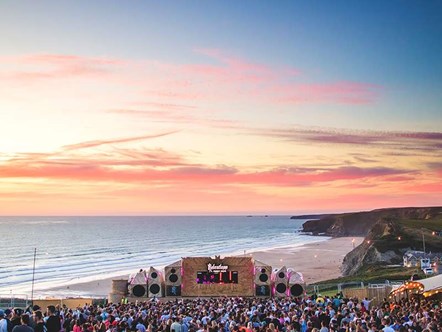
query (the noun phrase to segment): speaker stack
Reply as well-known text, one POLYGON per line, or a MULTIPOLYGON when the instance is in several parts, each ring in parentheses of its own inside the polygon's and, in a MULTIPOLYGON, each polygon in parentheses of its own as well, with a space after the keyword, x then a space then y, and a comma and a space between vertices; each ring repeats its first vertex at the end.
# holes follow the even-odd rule
POLYGON ((279 269, 275 269, 272 275, 272 278, 274 286, 273 290, 274 294, 273 295, 277 297, 283 297, 287 295, 288 275, 287 269, 284 265, 283 267, 279 269))
POLYGON ((181 270, 181 260, 180 260, 165 267, 164 272, 165 270, 165 286, 166 296, 174 297, 181 296, 182 279, 181 270))
POLYGON ((152 267, 151 266, 148 272, 148 297, 150 298, 157 297, 161 297, 163 296, 162 275, 160 271, 152 267))
POLYGON ((130 296, 139 297, 147 297, 148 281, 146 274, 146 271, 142 270, 140 270, 140 271, 130 276, 128 282, 128 292, 130 296))
POLYGON ((289 278, 288 287, 290 296, 297 297, 303 296, 305 288, 305 282, 303 276, 300 272, 296 272, 292 270, 288 269, 289 278))
POLYGON ((271 296, 271 277, 272 267, 261 262, 255 260, 254 265, 255 263, 255 273, 254 277, 255 289, 255 296, 263 296, 267 297, 271 296))

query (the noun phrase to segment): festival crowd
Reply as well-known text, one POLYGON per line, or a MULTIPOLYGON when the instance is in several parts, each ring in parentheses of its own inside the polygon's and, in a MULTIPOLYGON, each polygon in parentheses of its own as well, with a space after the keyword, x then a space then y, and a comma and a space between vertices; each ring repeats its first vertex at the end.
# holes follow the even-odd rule
POLYGON ((145 302, 99 305, 87 305, 75 308, 49 306, 44 310, 37 306, 30 307, 26 310, 16 309, 0 310, 0 332, 374 332, 378 331, 389 332, 442 332, 441 301, 422 299, 404 299, 394 302, 384 301, 377 305, 366 298, 360 301, 355 298, 346 299, 338 295, 334 297, 297 299, 285 298, 239 298, 181 299, 164 302, 154 299, 145 302))

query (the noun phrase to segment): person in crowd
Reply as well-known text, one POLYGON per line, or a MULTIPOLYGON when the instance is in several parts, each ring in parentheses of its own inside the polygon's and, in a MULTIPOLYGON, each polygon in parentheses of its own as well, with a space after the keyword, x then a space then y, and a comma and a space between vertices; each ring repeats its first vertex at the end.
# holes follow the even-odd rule
POLYGON ((136 331, 139 332, 146 332, 146 327, 143 322, 143 320, 140 316, 140 318, 138 318, 136 326, 136 331))
POLYGON ((82 327, 80 323, 79 319, 75 319, 74 322, 74 324, 72 330, 74 332, 82 332, 82 327))
POLYGON ((182 328, 180 322, 179 324, 179 320, 178 317, 174 316, 173 317, 173 323, 171 325, 171 332, 182 332, 182 328))
POLYGON ((20 308, 13 308, 11 314, 11 318, 10 320, 12 324, 12 328, 13 327, 20 325, 21 325, 21 316, 23 312, 24 311, 20 308))
POLYGON ((41 310, 37 310, 33 312, 34 330, 36 332, 47 332, 47 329, 44 322, 43 317, 41 310))
POLYGON ((383 318, 381 322, 383 327, 382 330, 385 332, 395 332, 393 328, 390 325, 391 322, 389 317, 384 317, 386 318, 383 318))
POLYGON ((8 332, 8 325, 10 322, 8 324, 8 321, 4 310, 0 309, 0 332, 8 332))
POLYGON ((93 326, 93 332, 106 332, 106 327, 101 316, 96 316, 96 321, 94 325, 93 326))
POLYGON ((30 320, 30 316, 27 314, 24 313, 20 315, 20 325, 17 325, 13 327, 12 332, 34 332, 34 330, 33 328, 29 326, 30 320))
POLYGON ((47 307, 47 317, 46 324, 47 332, 60 332, 61 328, 61 323, 59 315, 56 314, 56 310, 55 306, 51 305, 50 305, 48 306, 47 307))

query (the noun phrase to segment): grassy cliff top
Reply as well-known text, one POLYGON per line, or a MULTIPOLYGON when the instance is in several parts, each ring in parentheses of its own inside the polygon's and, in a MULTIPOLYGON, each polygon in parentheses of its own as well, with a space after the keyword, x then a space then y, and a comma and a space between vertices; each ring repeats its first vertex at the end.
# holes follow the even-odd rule
POLYGON ((442 207, 410 207, 406 208, 399 208, 379 209, 371 211, 327 215, 320 218, 320 219, 307 221, 303 226, 303 231, 337 237, 342 236, 365 236, 367 241, 373 241, 374 246, 383 252, 390 249, 399 249, 409 247, 416 250, 423 250, 423 246, 422 233, 425 239, 426 251, 442 251, 442 207))
POLYGON ((410 248, 414 250, 423 251, 425 242, 425 252, 442 252, 442 214, 439 213, 427 219, 397 218, 386 218, 374 225, 367 235, 366 240, 372 241, 374 246, 381 252, 389 250, 394 250, 410 248))

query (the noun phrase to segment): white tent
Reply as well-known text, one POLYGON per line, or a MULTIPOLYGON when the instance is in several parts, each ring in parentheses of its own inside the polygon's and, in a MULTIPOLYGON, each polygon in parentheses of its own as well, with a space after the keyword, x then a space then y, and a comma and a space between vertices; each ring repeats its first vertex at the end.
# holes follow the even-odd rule
POLYGON ((428 278, 419 280, 411 281, 406 281, 404 284, 397 288, 392 290, 390 294, 390 297, 407 294, 421 294, 426 297, 431 296, 438 293, 442 293, 442 273, 433 277, 428 278))
POLYGON ((424 288, 423 294, 425 297, 433 295, 437 293, 442 292, 442 274, 440 274, 435 276, 420 280, 418 282, 422 284, 424 288))

